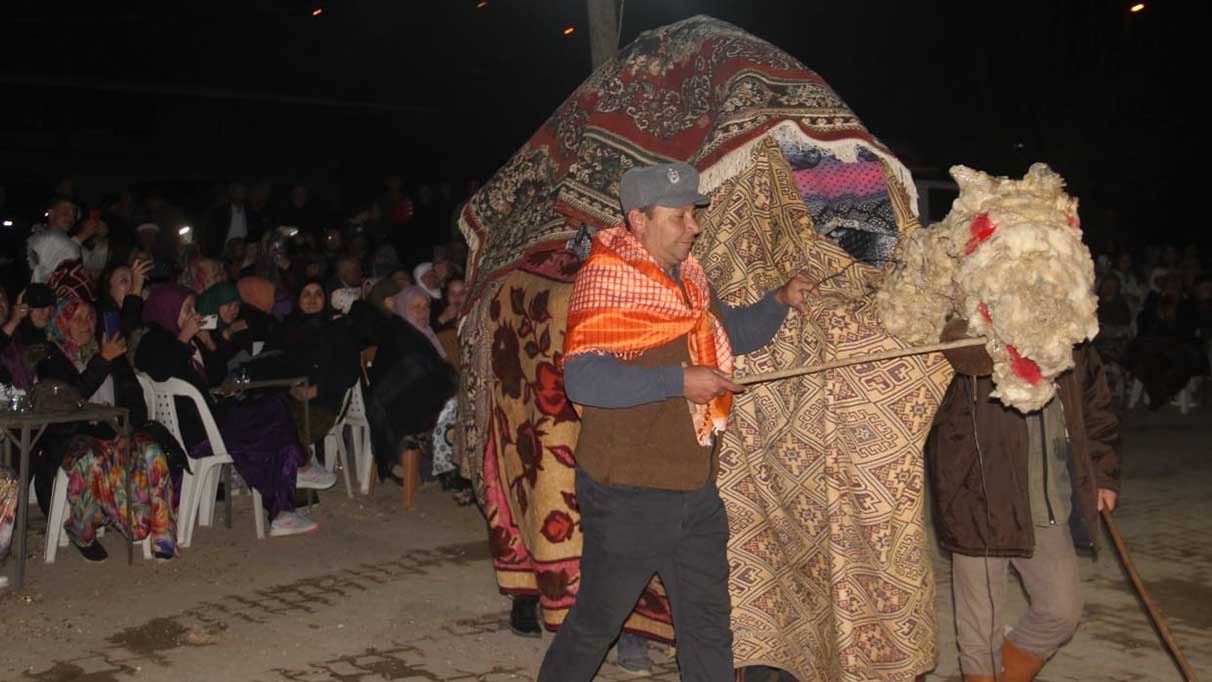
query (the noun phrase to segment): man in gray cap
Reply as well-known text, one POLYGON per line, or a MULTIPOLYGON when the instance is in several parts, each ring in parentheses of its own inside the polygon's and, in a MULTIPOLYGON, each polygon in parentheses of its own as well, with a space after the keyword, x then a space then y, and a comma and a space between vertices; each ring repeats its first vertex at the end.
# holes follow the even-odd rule
POLYGON ((590 255, 578 273, 569 305, 565 352, 565 389, 570 399, 584 408, 576 455, 576 496, 584 539, 577 599, 543 661, 539 682, 590 682, 652 575, 659 575, 670 599, 682 679, 688 682, 727 682, 733 679, 727 557, 728 522, 716 485, 715 435, 725 427, 732 396, 744 388, 730 380, 734 354, 747 354, 769 343, 792 306, 802 311, 811 283, 800 274, 750 307, 732 308, 714 300, 701 265, 690 253, 700 229, 693 210, 709 202, 698 190, 698 171, 682 162, 628 170, 619 186, 626 224, 597 233, 590 255))

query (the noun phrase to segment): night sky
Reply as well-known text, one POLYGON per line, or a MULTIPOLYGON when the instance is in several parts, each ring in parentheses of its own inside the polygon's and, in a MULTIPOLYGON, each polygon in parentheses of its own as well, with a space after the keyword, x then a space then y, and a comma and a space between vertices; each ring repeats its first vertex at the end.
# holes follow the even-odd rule
MULTIPOLYGON (((0 179, 11 198, 72 174, 85 191, 110 192, 127 183, 181 187, 260 177, 364 185, 373 191, 384 174, 399 173, 416 183, 485 178, 504 161, 590 72, 589 41, 583 0, 467 0, 275 0, 91 3, 8 0, 0 4, 0 179)), ((1196 103, 1207 80, 1199 73, 1208 15, 1206 2, 1151 2, 1134 14, 1128 2, 1033 0, 1010 3, 920 1, 823 3, 767 0, 625 0, 622 44, 644 30, 702 12, 729 21, 785 49, 826 78, 875 133, 920 175, 942 177, 950 164, 961 163, 1003 174, 1021 174, 1032 161, 1045 160, 1064 174, 1083 201, 1086 228, 1101 237, 1113 229, 1136 241, 1204 239, 1204 229, 1187 206, 1200 193, 1206 137, 1196 103)))

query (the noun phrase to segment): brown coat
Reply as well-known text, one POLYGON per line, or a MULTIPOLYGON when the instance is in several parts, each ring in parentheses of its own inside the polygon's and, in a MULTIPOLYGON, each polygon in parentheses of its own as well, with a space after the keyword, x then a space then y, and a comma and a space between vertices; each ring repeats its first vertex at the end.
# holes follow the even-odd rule
MULTIPOLYGON (((929 459, 935 505, 935 524, 942 547, 965 555, 1032 556, 1035 542, 1027 480, 1027 421, 1021 413, 988 396, 994 388, 990 378, 956 374, 938 412, 933 452, 929 459), (974 423, 979 436, 979 447, 974 437, 974 423)), ((1070 469, 1075 493, 1074 520, 1083 522, 1093 538, 1098 527, 1097 488, 1119 489, 1119 430, 1098 352, 1085 345, 1074 350, 1075 368, 1059 376, 1056 387, 1064 408, 1071 453, 1070 469)))
MULTIPOLYGON (((717 462, 712 448, 700 446, 695 435, 688 401, 681 396, 618 410, 584 406, 576 452, 577 465, 596 482, 607 485, 625 485, 679 491, 699 490, 715 478, 717 462)), ((687 338, 683 336, 625 362, 647 367, 690 364, 687 338)))

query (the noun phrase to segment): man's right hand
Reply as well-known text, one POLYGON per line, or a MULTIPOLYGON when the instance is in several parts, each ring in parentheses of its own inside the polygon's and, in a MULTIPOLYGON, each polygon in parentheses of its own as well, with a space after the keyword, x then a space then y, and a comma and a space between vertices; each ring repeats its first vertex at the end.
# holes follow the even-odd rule
POLYGON ((699 404, 704 404, 726 392, 741 393, 746 390, 744 386, 732 382, 729 376, 712 367, 696 365, 684 368, 684 397, 694 403, 699 404))

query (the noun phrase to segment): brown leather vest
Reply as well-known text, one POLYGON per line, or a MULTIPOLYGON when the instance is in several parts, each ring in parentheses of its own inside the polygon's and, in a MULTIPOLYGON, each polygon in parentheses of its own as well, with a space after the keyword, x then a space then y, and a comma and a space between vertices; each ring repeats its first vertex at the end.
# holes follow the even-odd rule
MULTIPOLYGON (((576 450, 577 465, 598 483, 681 491, 699 490, 716 477, 717 463, 713 448, 700 445, 695 436, 688 401, 681 396, 618 410, 583 406, 581 430, 576 450)), ((649 367, 690 364, 687 337, 682 336, 665 345, 650 350, 625 363, 649 367)))

